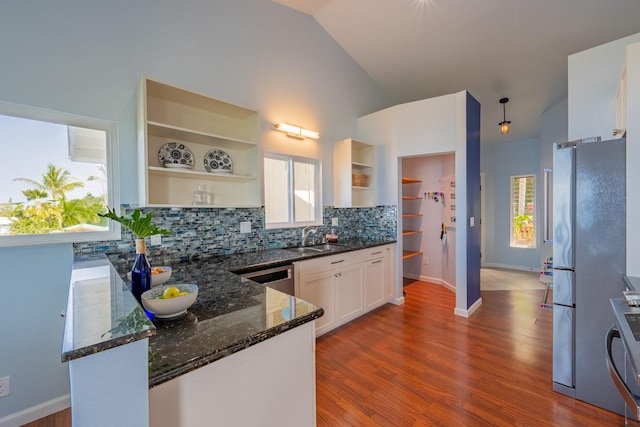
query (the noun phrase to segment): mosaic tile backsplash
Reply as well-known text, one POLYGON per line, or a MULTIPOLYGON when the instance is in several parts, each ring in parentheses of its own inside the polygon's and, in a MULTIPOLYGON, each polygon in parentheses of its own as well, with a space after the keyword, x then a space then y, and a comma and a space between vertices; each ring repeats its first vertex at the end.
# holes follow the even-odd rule
MULTIPOLYGON (((264 230, 264 208, 141 208, 142 213, 152 212, 154 223, 163 228, 171 230, 173 234, 162 237, 162 246, 151 246, 147 240, 147 252, 151 263, 155 265, 170 264, 172 260, 186 261, 209 256, 234 254, 295 246, 299 246, 301 241, 301 228, 272 229, 264 230), (251 221, 251 233, 240 234, 240 224, 244 221, 251 221)), ((321 243, 321 237, 335 228, 340 240, 346 240, 352 238, 396 238, 397 206, 378 206, 370 208, 343 208, 325 207, 323 211, 323 226, 319 226, 320 233, 310 235, 307 244, 321 243), (338 218, 339 227, 331 227, 331 218, 338 218)), ((105 253, 115 264, 131 262, 135 256, 135 242, 131 233, 123 228, 121 241, 111 241, 80 243, 73 244, 75 255, 105 253)), ((130 215, 136 207, 123 204, 121 212, 125 215, 130 215)))

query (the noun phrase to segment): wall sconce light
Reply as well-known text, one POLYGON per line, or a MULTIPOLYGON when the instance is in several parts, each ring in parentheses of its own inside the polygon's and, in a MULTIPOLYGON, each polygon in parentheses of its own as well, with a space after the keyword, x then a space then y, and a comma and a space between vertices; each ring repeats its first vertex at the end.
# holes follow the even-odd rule
POLYGON ((498 101, 503 105, 503 122, 499 123, 501 134, 507 134, 509 131, 509 126, 511 122, 506 120, 506 116, 505 105, 508 101, 509 103, 509 98, 502 98, 498 101))
POLYGON ((299 139, 311 138, 312 139, 319 139, 319 133, 315 131, 309 130, 296 126, 291 125, 284 123, 278 123, 274 125, 276 129, 287 134, 287 136, 299 139))

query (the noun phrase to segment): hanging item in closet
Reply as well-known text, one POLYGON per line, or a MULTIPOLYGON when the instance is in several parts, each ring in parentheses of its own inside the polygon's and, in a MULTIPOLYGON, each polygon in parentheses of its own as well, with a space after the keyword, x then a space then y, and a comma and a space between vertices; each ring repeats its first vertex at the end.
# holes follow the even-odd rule
POLYGON ((427 192, 429 193, 425 193, 425 198, 430 200, 434 200, 437 204, 441 199, 444 206, 445 196, 443 192, 427 192))
POLYGON ((447 240, 446 226, 445 223, 442 223, 441 228, 441 232, 440 239, 443 245, 445 245, 447 240))
POLYGON ((449 175, 441 178, 440 180, 443 197, 446 196, 449 201, 449 207, 442 210, 442 220, 444 224, 450 227, 456 227, 455 202, 455 175, 449 175))

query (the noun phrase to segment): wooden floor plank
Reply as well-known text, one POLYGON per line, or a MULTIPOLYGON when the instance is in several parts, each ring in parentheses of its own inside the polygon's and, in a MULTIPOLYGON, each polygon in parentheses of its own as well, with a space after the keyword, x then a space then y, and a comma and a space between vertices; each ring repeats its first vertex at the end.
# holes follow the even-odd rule
POLYGON ((318 426, 387 425, 410 426, 611 426, 624 424, 624 417, 553 392, 551 379, 552 341, 552 311, 539 308, 544 290, 490 291, 482 293, 483 303, 477 312, 467 319, 454 315, 455 295, 441 286, 418 281, 404 287, 406 294, 405 304, 400 306, 387 305, 317 339, 317 400, 318 426))

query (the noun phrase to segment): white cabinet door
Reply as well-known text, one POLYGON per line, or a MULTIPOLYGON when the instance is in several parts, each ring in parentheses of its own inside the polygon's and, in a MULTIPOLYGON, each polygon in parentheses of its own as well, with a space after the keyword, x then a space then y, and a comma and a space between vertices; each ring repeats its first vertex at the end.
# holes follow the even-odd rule
POLYGON ((327 271, 306 276, 300 276, 300 283, 297 287, 299 293, 296 296, 317 306, 323 308, 324 312, 323 316, 315 320, 316 332, 316 337, 336 327, 337 326, 335 310, 335 290, 334 283, 337 272, 334 270, 327 271))
POLYGON ((380 258, 368 261, 364 263, 364 285, 365 307, 365 311, 369 311, 382 305, 386 302, 385 281, 386 276, 385 271, 385 265, 384 258, 380 258))
POLYGON ((394 257, 395 245, 393 244, 391 245, 386 245, 384 248, 384 255, 385 275, 384 279, 385 283, 385 300, 390 302, 393 297, 394 287, 394 257))
POLYGON ((361 315, 364 311, 363 288, 363 266, 361 262, 350 266, 347 266, 336 271, 336 280, 335 284, 337 321, 339 325, 343 324, 361 315))

